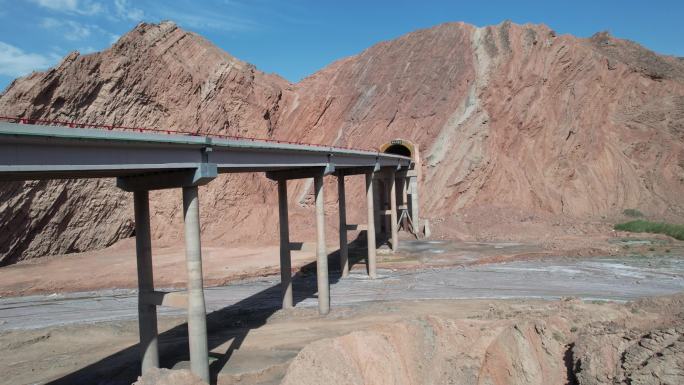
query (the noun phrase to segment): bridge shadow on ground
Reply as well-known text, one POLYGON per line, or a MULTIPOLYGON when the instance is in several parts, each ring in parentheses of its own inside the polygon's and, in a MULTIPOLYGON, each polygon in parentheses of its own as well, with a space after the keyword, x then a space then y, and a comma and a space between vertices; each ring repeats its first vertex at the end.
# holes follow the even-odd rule
MULTIPOLYGON (((229 363, 233 352, 239 349, 251 330, 256 329, 264 325, 272 315, 280 309, 281 293, 280 285, 276 284, 234 304, 207 314, 208 343, 210 352, 210 369, 211 383, 216 384, 218 375, 223 367, 229 363), (231 344, 224 354, 212 353, 213 349, 231 340, 231 344)), ((140 368, 140 357, 138 344, 128 347, 72 373, 48 383, 50 385, 94 384, 105 385, 128 385, 136 381, 140 368)), ((180 362, 189 361, 187 334, 187 322, 159 334, 160 367, 171 368, 180 362)), ((317 287, 316 276, 316 263, 312 262, 302 267, 293 277, 293 295, 295 304, 310 298, 316 298, 317 287)), ((357 264, 366 263, 366 242, 365 233, 349 243, 349 258, 350 268, 357 264)), ((339 258, 339 250, 328 255, 329 279, 331 285, 337 283, 341 277, 339 258)))

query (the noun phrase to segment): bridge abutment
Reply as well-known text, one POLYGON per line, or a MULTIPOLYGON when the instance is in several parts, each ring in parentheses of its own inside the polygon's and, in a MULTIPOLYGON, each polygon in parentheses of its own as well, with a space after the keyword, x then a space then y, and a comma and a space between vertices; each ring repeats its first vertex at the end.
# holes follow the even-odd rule
POLYGON ((399 178, 399 189, 401 204, 402 215, 399 220, 405 220, 410 224, 410 228, 405 228, 418 237, 422 236, 424 231, 422 222, 419 216, 419 186, 421 175, 421 163, 419 149, 418 145, 410 141, 401 139, 395 139, 381 146, 379 150, 383 153, 400 155, 410 157, 412 161, 411 165, 407 168, 403 169, 395 178, 399 178))

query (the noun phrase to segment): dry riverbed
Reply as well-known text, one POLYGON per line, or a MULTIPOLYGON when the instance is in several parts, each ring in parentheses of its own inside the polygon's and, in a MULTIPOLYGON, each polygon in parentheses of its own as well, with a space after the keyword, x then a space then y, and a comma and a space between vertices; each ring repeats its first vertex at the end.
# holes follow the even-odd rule
MULTIPOLYGON (((229 285, 210 288, 206 291, 213 377, 221 384, 441 384, 456 380, 465 384, 597 384, 666 378, 665 383, 680 384, 682 363, 682 293, 684 289, 684 258, 678 243, 659 244, 653 239, 613 239, 616 256, 587 258, 504 258, 505 262, 491 263, 499 255, 525 255, 532 247, 513 243, 405 242, 402 250, 393 257, 386 256, 379 280, 367 280, 362 267, 354 270, 348 279, 331 274, 332 313, 326 317, 317 316, 315 273, 307 266, 295 276, 296 309, 278 312, 279 287, 277 275, 232 281, 229 285)), ((136 292, 130 288, 0 298, 0 383, 15 384, 43 383, 64 384, 129 384, 137 379, 137 351, 136 292)), ((179 370, 188 366, 186 332, 182 311, 160 309, 162 365, 179 370)))

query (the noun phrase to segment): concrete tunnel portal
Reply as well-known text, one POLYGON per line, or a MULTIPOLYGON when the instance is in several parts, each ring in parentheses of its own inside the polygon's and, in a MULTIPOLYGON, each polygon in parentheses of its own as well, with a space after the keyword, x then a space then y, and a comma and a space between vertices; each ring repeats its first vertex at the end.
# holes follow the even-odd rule
POLYGON ((406 156, 408 157, 412 157, 412 153, 411 149, 407 146, 403 144, 391 144, 382 152, 386 153, 406 156))
POLYGON ((400 155, 410 157, 415 163, 416 146, 411 142, 406 140, 400 139, 396 139, 382 145, 379 150, 383 153, 390 154, 400 155))
POLYGON ((395 172, 389 171, 376 177, 377 191, 378 190, 376 207, 380 207, 380 211, 376 218, 376 226, 383 234, 393 234, 392 245, 397 243, 396 235, 398 230, 391 227, 400 226, 417 236, 423 235, 425 230, 419 218, 419 201, 418 188, 420 181, 420 159, 418 146, 409 140, 401 139, 394 139, 380 146, 378 151, 385 154, 401 155, 411 158, 411 165, 408 169, 395 172), (391 217, 383 214, 391 211, 391 207, 396 207, 398 217, 391 217))

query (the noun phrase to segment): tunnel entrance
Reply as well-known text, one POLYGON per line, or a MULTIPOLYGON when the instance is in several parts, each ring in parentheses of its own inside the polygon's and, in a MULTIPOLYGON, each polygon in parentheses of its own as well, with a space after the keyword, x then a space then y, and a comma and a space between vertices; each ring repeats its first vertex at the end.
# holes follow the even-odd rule
POLYGON ((374 182, 377 193, 375 205, 379 208, 379 213, 376 217, 375 229, 384 229, 385 236, 392 231, 392 217, 386 213, 391 212, 391 205, 395 204, 397 212, 396 218, 398 227, 407 230, 417 236, 427 234, 424 230, 427 223, 420 220, 419 215, 419 188, 421 172, 419 150, 418 145, 403 139, 395 139, 381 145, 378 152, 409 157, 412 161, 409 168, 398 172, 389 170, 374 176, 374 182), (394 190, 395 197, 391 197, 394 190))
POLYGON ((399 144, 392 144, 394 145, 390 145, 387 149, 385 149, 384 153, 387 153, 411 157, 412 155, 411 151, 406 146, 399 144))
POLYGON ((416 154, 414 149, 414 145, 410 142, 405 140, 399 139, 395 139, 381 146, 380 151, 384 153, 394 154, 399 155, 406 156, 412 158, 415 162, 416 158, 416 154))

